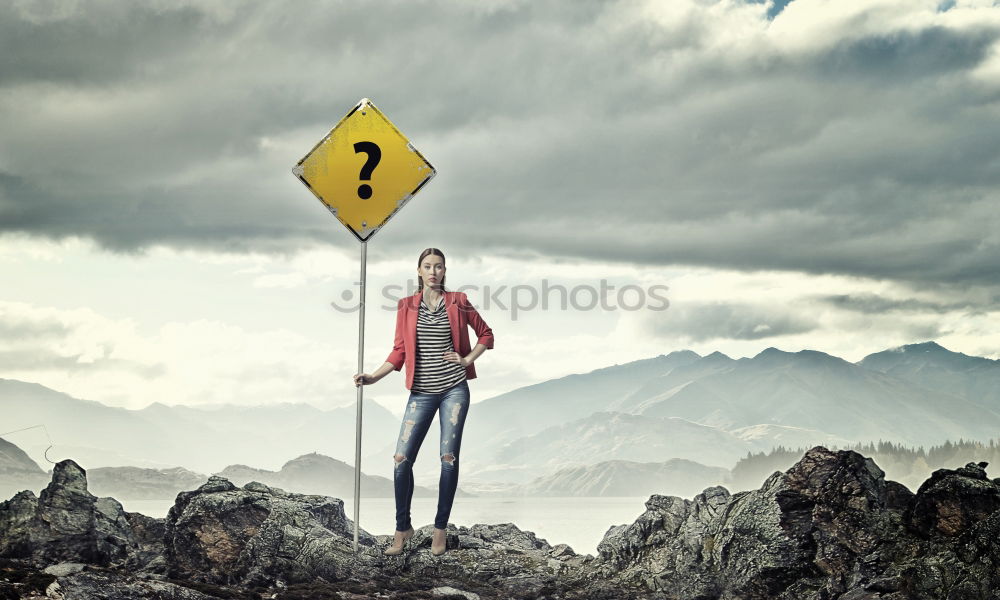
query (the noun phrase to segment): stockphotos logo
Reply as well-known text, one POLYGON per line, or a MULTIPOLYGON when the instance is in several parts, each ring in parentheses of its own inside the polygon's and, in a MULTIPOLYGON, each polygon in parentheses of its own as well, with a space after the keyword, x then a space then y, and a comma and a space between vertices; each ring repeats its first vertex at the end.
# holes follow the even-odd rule
MULTIPOLYGON (((543 279, 540 286, 521 284, 510 286, 463 286, 451 291, 463 292, 482 299, 482 310, 498 309, 510 312, 511 319, 516 321, 519 313, 536 310, 567 310, 588 311, 595 310, 614 311, 618 310, 629 311, 647 310, 662 311, 669 307, 669 301, 664 294, 669 288, 665 285, 653 285, 646 288, 633 284, 616 287, 601 279, 599 285, 579 284, 568 287, 561 285, 551 285, 547 279, 543 279)), ((405 289, 400 285, 387 285, 382 288, 382 296, 387 302, 381 305, 382 310, 395 311, 400 299, 412 295, 418 291, 415 281, 408 281, 405 289)), ((346 289, 340 295, 341 301, 332 301, 331 305, 339 312, 355 312, 360 309, 359 294, 353 289, 346 289)), ((355 282, 353 286, 360 287, 360 282, 355 282)))

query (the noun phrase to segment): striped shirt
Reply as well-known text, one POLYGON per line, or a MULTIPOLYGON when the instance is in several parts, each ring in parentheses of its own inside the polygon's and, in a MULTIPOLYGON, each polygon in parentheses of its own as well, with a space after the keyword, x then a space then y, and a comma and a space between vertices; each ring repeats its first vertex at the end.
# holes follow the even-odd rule
POLYGON ((411 390, 426 393, 436 393, 446 390, 466 378, 466 368, 457 363, 444 360, 443 353, 454 351, 447 311, 444 307, 444 298, 442 295, 435 309, 429 309, 423 301, 420 302, 416 330, 416 352, 414 378, 411 390))

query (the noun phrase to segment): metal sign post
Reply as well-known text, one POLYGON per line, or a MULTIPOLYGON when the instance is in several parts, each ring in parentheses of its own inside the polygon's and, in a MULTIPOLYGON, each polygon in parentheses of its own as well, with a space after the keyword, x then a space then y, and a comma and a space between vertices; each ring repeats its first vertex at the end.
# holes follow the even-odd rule
MULTIPOLYGON (((362 416, 363 394, 364 385, 359 385, 357 389, 356 408, 356 434, 355 457, 354 500, 353 522, 354 521, 353 546, 354 552, 358 551, 360 502, 360 480, 361 470, 360 466, 362 443, 362 416)), ((359 324, 358 347, 358 362, 357 373, 364 373, 364 333, 365 311, 366 275, 366 259, 367 241, 361 241, 361 268, 359 292, 359 324)))
MULTIPOLYGON (((366 267, 367 241, 435 175, 436 171, 369 99, 363 98, 293 169, 293 173, 361 243, 361 269, 359 304, 358 372, 363 373, 366 267)), ((358 550, 359 529, 363 386, 357 386, 357 405, 354 496, 354 552, 358 550)))

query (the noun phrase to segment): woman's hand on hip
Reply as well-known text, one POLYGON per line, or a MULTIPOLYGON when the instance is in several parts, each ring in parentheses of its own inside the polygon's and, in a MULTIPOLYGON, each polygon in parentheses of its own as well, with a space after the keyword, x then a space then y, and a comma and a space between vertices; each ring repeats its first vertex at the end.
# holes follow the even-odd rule
POLYGON ((472 362, 465 358, 461 356, 456 352, 452 351, 453 352, 445 352, 443 355, 443 359, 449 362, 457 363, 463 367, 467 367, 472 362))

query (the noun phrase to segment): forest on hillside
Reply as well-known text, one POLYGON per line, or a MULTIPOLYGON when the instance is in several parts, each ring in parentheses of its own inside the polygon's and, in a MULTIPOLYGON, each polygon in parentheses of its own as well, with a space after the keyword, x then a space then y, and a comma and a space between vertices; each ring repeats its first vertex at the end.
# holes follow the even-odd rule
MULTIPOLYGON (((992 438, 987 443, 959 438, 958 442, 946 441, 940 445, 933 446, 925 450, 923 446, 915 448, 887 441, 860 443, 844 447, 826 446, 831 450, 852 450, 872 459, 886 473, 885 477, 903 484, 913 491, 935 470, 941 468, 958 468, 969 462, 984 462, 1000 467, 1000 444, 992 438)), ((732 492, 757 488, 774 471, 784 471, 796 463, 809 448, 788 448, 780 445, 767 452, 749 453, 733 467, 731 477, 732 492)), ((988 465, 987 473, 992 475, 988 465)))

